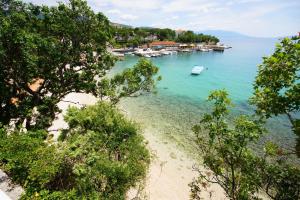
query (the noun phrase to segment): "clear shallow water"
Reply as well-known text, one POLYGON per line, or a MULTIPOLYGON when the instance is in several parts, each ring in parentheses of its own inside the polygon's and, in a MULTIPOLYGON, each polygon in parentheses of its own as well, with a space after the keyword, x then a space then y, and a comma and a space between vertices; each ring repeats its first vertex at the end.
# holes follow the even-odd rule
MULTIPOLYGON (((244 38, 246 39, 223 39, 223 42, 234 48, 226 50, 224 53, 214 52, 204 52, 184 53, 156 58, 151 58, 154 64, 160 68, 159 73, 163 78, 157 86, 158 93, 146 95, 136 98, 132 98, 126 99, 121 102, 121 106, 125 108, 133 119, 139 122, 145 128, 151 129, 162 135, 177 141, 179 145, 187 147, 189 142, 192 138, 191 127, 199 121, 202 114, 210 110, 209 104, 205 101, 211 90, 226 89, 235 104, 233 111, 232 117, 237 114, 249 114, 253 113, 253 108, 248 104, 248 100, 252 93, 252 86, 257 70, 257 65, 262 62, 262 57, 269 55, 273 52, 275 44, 279 40, 273 39, 244 38), (198 76, 191 76, 190 73, 194 65, 204 65, 207 69, 198 76)), ((279 117, 269 121, 267 125, 270 133, 264 138, 274 140, 284 145, 293 146, 295 138, 293 134, 288 131, 290 124, 284 117, 279 117)), ((124 61, 118 62, 112 73, 116 73, 135 64, 139 58, 135 56, 127 56, 124 61)))

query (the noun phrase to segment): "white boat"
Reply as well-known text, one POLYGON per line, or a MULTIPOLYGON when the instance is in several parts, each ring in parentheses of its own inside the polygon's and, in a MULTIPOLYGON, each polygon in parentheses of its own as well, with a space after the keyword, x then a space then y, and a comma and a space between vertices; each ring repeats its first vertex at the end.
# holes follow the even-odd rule
POLYGON ((172 53, 168 51, 165 51, 161 53, 164 55, 168 55, 172 54, 172 53))
POLYGON ((199 75, 205 68, 202 66, 194 66, 191 73, 193 75, 199 75))
POLYGON ((188 49, 182 49, 181 52, 192 52, 192 50, 188 49))
POLYGON ((208 52, 209 50, 210 49, 203 48, 199 50, 203 52, 208 52))
POLYGON ((128 52, 126 53, 124 54, 126 55, 134 55, 133 52, 128 52))
POLYGON ((151 56, 147 54, 145 54, 144 57, 149 58, 151 58, 151 56))

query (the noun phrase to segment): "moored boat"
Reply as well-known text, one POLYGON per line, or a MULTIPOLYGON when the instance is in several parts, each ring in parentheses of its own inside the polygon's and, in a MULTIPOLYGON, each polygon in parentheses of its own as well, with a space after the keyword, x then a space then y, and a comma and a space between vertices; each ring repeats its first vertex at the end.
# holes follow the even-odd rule
POLYGON ((202 66, 194 66, 191 72, 192 75, 197 75, 201 74, 201 73, 204 69, 204 67, 202 66))

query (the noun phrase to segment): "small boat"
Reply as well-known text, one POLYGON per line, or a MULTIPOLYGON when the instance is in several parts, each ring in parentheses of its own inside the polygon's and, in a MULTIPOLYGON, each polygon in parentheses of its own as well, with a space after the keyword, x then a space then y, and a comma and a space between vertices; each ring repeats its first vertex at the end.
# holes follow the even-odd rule
POLYGON ((147 54, 145 54, 144 57, 149 58, 151 58, 151 56, 147 54))
POLYGON ((199 50, 203 52, 208 52, 209 50, 210 49, 203 48, 199 50))
POLYGON ((188 49, 182 49, 181 52, 192 52, 192 50, 188 49))
POLYGON ((126 55, 134 55, 133 52, 128 52, 126 53, 124 54, 126 55))
POLYGON ((191 73, 193 75, 199 75, 205 68, 202 66, 194 66, 191 73))

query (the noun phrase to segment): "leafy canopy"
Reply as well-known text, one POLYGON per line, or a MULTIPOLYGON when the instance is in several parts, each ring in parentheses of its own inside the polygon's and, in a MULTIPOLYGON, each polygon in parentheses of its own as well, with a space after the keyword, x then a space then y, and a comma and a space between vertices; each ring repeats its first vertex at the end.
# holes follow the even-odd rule
POLYGON ((116 94, 113 90, 124 84, 128 91, 122 92, 122 98, 127 92, 131 94, 139 89, 148 90, 152 87, 154 82, 152 78, 158 71, 155 66, 144 61, 133 69, 127 71, 110 81, 113 88, 100 88, 104 85, 98 83, 114 65, 115 59, 107 50, 107 46, 113 42, 112 29, 107 18, 101 13, 95 14, 84 0, 72 0, 67 4, 60 3, 57 7, 38 6, 12 0, 12 1, 1 1, 0 24, 0 120, 3 125, 7 125, 14 121, 17 127, 26 121, 26 129, 43 129, 49 126, 59 111, 57 104, 68 94, 72 92, 82 92, 98 95, 97 91, 108 90, 116 94))
POLYGON ((229 126, 226 120, 229 111, 227 107, 232 104, 231 103, 227 96, 227 91, 221 90, 219 91, 214 91, 209 95, 208 100, 213 102, 214 107, 211 114, 205 114, 199 125, 194 126, 193 129, 197 138, 197 144, 203 156, 203 162, 206 169, 213 172, 211 173, 206 173, 198 169, 200 177, 191 184, 192 188, 192 199, 200 199, 201 188, 198 185, 206 185, 206 183, 217 183, 223 188, 227 196, 231 199, 257 199, 256 193, 259 187, 260 178, 256 171, 252 170, 259 164, 259 160, 248 147, 250 143, 257 140, 264 132, 264 130, 261 125, 260 121, 253 120, 246 116, 240 116, 235 119, 233 127, 229 126))
POLYGON ((249 146, 255 144, 257 145, 257 140, 263 135, 265 131, 262 120, 251 119, 249 116, 242 115, 236 117, 233 124, 228 125, 227 118, 229 113, 228 106, 231 104, 226 91, 221 90, 219 91, 213 91, 208 98, 214 104, 213 111, 209 114, 205 114, 199 125, 193 127, 197 139, 196 142, 203 158, 203 163, 206 170, 195 169, 199 172, 199 177, 190 184, 191 188, 191 199, 201 199, 201 192, 213 183, 220 185, 224 190, 228 198, 233 200, 260 199, 263 192, 272 199, 277 200, 291 200, 300 198, 300 169, 287 161, 286 156, 278 146, 273 143, 267 142, 265 148, 265 152, 263 156, 257 156, 249 146))
POLYGON ((145 146, 143 139, 137 132, 138 130, 135 124, 127 120, 118 110, 107 103, 98 103, 97 105, 84 108, 85 109, 70 108, 65 118, 68 123, 70 128, 64 131, 56 145, 45 142, 45 132, 38 132, 18 133, 8 134, 4 131, 1 132, 0 151, 0 163, 12 178, 16 182, 20 184, 24 187, 26 192, 23 197, 23 199, 95 199, 125 199, 125 195, 128 189, 134 186, 145 177, 147 167, 149 163, 149 153, 145 146))
POLYGON ((158 73, 158 68, 152 64, 150 60, 144 59, 140 59, 137 64, 130 68, 125 69, 122 73, 115 75, 112 79, 103 78, 98 84, 98 89, 97 93, 99 97, 104 98, 108 98, 114 104, 118 103, 122 97, 127 97, 136 96, 145 92, 150 92, 155 86, 157 81, 161 81, 161 77, 159 76, 154 79, 153 75, 158 73))
POLYGON ((255 104, 257 108, 257 113, 262 115, 268 118, 275 115, 275 116, 284 114, 288 116, 292 124, 295 133, 300 136, 300 122, 296 115, 300 110, 300 37, 296 37, 291 39, 287 38, 283 39, 276 47, 275 52, 271 56, 263 58, 263 63, 259 67, 254 86, 255 92, 251 100, 253 104, 255 104))
POLYGON ((101 13, 95 14, 88 6, 85 0, 72 0, 67 4, 60 3, 57 7, 38 6, 11 0, 1 1, 0 21, 0 165, 3 170, 8 173, 14 182, 19 184, 26 190, 21 199, 125 199, 126 191, 144 178, 149 161, 149 154, 135 124, 125 119, 113 105, 122 97, 137 95, 152 90, 159 77, 154 77, 158 72, 158 68, 149 61, 141 60, 135 66, 111 78, 106 77, 107 72, 113 67, 115 59, 106 49, 109 44, 113 42, 112 31, 107 18, 101 13), (45 131, 52 122, 59 110, 57 104, 70 92, 79 92, 90 93, 98 97, 110 99, 112 101, 81 109, 71 108, 65 118, 69 125, 69 129, 62 131, 59 141, 53 143, 48 139, 45 131), (10 124, 15 125, 16 129, 5 129, 10 124), (20 129, 22 123, 26 123, 26 130, 20 129))

